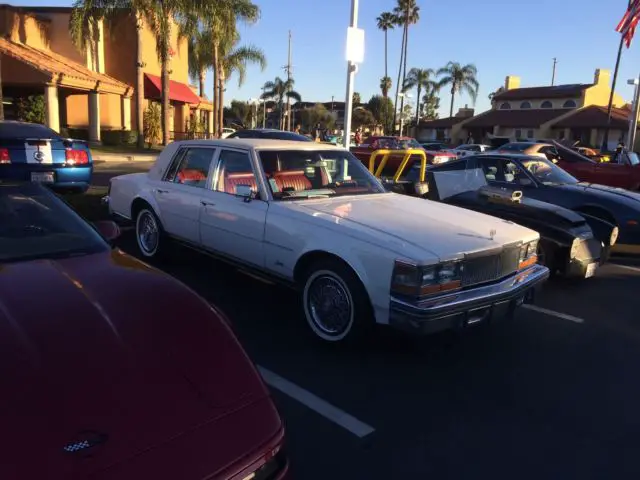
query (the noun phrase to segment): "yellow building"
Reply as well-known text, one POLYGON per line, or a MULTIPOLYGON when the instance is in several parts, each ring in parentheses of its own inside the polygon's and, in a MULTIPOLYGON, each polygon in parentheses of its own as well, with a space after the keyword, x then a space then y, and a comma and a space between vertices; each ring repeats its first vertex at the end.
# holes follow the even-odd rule
MULTIPOLYGON (((15 112, 11 100, 32 95, 44 95, 47 125, 59 132, 62 128, 85 132, 90 141, 99 142, 105 131, 130 131, 137 120, 132 103, 136 81, 136 26, 132 15, 124 15, 116 21, 99 25, 98 43, 84 53, 75 47, 69 34, 70 7, 16 7, 3 4, 0 8, 0 52, 2 64, 2 84, 7 119, 15 112)), ((207 132, 212 133, 212 104, 196 94, 195 89, 189 85, 187 39, 177 39, 177 27, 172 29, 170 70, 171 74, 170 95, 171 106, 170 127, 173 136, 177 137, 185 132, 188 124, 196 115, 207 124, 207 132)), ((155 37, 148 26, 144 25, 142 31, 145 109, 149 101, 160 100, 160 81, 161 67, 157 57, 155 37)))
MULTIPOLYGON (((440 136, 447 135, 446 139, 456 144, 471 138, 476 142, 480 142, 490 137, 507 137, 513 140, 531 140, 550 139, 578 141, 584 144, 599 147, 603 140, 604 131, 607 125, 607 107, 611 90, 611 76, 608 70, 596 69, 593 83, 534 87, 521 87, 521 78, 514 76, 507 76, 504 85, 492 100, 492 109, 471 117, 457 116, 452 118, 420 123, 419 131, 429 131, 429 136, 440 136)), ((624 101, 618 94, 614 94, 612 122, 609 137, 610 143, 617 143, 621 137, 625 137, 628 126, 627 119, 630 113, 624 101)))

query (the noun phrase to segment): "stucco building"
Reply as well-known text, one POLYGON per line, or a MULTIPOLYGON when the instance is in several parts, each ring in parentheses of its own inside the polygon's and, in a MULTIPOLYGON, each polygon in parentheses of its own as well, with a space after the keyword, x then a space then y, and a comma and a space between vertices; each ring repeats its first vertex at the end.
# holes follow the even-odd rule
MULTIPOLYGON (((64 129, 85 132, 89 140, 99 142, 107 131, 130 131, 136 122, 136 112, 132 105, 136 80, 136 25, 132 16, 124 14, 117 21, 99 24, 96 45, 83 51, 75 47, 69 33, 69 21, 72 9, 67 7, 17 7, 3 4, 0 8, 0 52, 2 64, 2 87, 5 100, 5 116, 10 119, 15 113, 15 100, 32 95, 44 95, 46 124, 57 131, 64 129)), ((207 132, 211 132, 213 105, 196 94, 195 87, 189 86, 188 65, 188 44, 186 39, 178 39, 177 27, 172 29, 170 70, 171 74, 170 93, 171 110, 170 129, 175 136, 179 136, 196 117, 205 123, 207 132)), ((155 37, 148 26, 144 25, 142 31, 145 109, 149 101, 160 101, 161 68, 156 51, 155 37)))
MULTIPOLYGON (((607 125, 607 107, 611 90, 611 76, 609 70, 597 69, 592 83, 536 87, 521 87, 521 78, 514 76, 507 76, 503 88, 492 98, 492 109, 474 116, 459 115, 455 117, 420 123, 416 135, 420 137, 435 137, 439 140, 448 140, 454 143, 461 143, 471 136, 477 143, 489 137, 507 137, 513 140, 527 140, 550 139, 578 141, 586 145, 600 146, 603 140, 604 131, 607 125)), ((612 118, 609 140, 613 143, 626 136, 630 109, 618 94, 614 94, 612 118)))

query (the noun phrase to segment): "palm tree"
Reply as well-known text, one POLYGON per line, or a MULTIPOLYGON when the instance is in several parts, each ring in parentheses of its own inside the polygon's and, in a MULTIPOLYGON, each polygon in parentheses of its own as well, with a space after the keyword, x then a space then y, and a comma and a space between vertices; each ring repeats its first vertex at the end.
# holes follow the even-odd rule
POLYGON ((96 48, 99 31, 97 27, 98 20, 116 20, 128 15, 134 19, 136 27, 136 77, 135 100, 137 143, 138 148, 144 148, 145 141, 144 134, 144 76, 143 69, 145 65, 143 57, 142 31, 144 27, 145 20, 152 16, 151 4, 145 0, 76 0, 73 5, 73 9, 70 18, 70 32, 73 42, 80 50, 85 51, 89 48, 94 49, 96 48))
POLYGON ((392 87, 392 80, 390 77, 386 76, 380 79, 380 88, 383 96, 386 98, 388 97, 388 93, 389 91, 392 87))
POLYGON ((456 62, 449 62, 445 67, 438 69, 437 76, 443 76, 438 83, 439 88, 446 86, 451 86, 451 94, 450 117, 453 117, 454 101, 456 92, 465 92, 469 94, 474 103, 476 101, 479 87, 479 83, 476 78, 477 74, 477 69, 474 64, 469 64, 462 66, 456 62))
POLYGON ((404 84, 403 91, 407 91, 413 88, 417 87, 417 93, 416 120, 416 124, 419 120, 420 108, 420 96, 423 88, 427 91, 437 89, 437 83, 431 78, 435 76, 434 70, 430 69, 411 68, 404 84))
MULTIPOLYGON (((398 82, 396 88, 396 104, 400 85, 404 85, 406 78, 406 71, 408 48, 408 40, 409 26, 418 23, 420 16, 420 7, 416 5, 416 0, 397 0, 397 4, 393 12, 396 19, 396 24, 403 27, 403 31, 401 55, 401 59, 398 76, 398 82), (402 83, 400 79, 402 71, 402 83)), ((403 111, 404 101, 404 95, 401 100, 400 111, 403 111)), ((396 119, 396 106, 394 106, 394 126, 396 119)))
POLYGON ((213 67, 213 59, 211 49, 211 45, 213 41, 211 30, 203 28, 195 12, 182 18, 179 24, 179 38, 188 38, 188 62, 189 76, 194 79, 198 79, 199 85, 199 96, 205 98, 205 85, 207 69, 213 67))
POLYGON ((243 85, 246 77, 246 68, 248 63, 257 63, 264 72, 267 64, 264 52, 260 49, 252 45, 238 47, 239 38, 239 34, 236 33, 232 42, 228 43, 221 43, 221 47, 219 62, 219 72, 218 76, 219 82, 219 104, 222 108, 218 109, 218 125, 223 126, 224 99, 225 83, 235 71, 238 75, 238 83, 239 87, 243 85))
MULTIPOLYGON (((383 12, 377 18, 377 27, 384 32, 385 51, 384 62, 384 78, 389 78, 388 75, 388 30, 395 28, 395 18, 392 12, 383 12)), ((386 98, 387 94, 383 93, 386 98)))
POLYGON ((360 104, 361 102, 361 96, 359 92, 354 92, 352 96, 352 101, 354 105, 356 104, 360 104))
POLYGON ((274 99, 278 106, 280 119, 279 123, 281 130, 283 127, 283 109, 285 98, 293 99, 297 101, 301 101, 301 97, 299 93, 293 90, 294 80, 292 79, 284 81, 280 77, 276 77, 274 81, 269 81, 264 84, 263 89, 265 90, 261 97, 263 99, 274 99))

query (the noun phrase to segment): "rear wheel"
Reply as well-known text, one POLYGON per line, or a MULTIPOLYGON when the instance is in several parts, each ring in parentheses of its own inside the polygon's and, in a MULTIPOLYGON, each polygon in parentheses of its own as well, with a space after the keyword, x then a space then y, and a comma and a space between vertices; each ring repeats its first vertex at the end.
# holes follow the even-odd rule
POLYGON ((360 280, 350 267, 336 259, 328 258, 316 262, 308 269, 305 277, 302 295, 303 307, 306 320, 309 326, 316 336, 328 342, 337 343, 352 342, 362 338, 372 327, 374 323, 373 313, 367 292, 360 280))
POLYGON ((135 230, 136 236, 136 240, 139 250, 144 257, 151 258, 159 258, 161 251, 162 228, 158 218, 151 208, 145 206, 138 211, 136 217, 136 226, 135 230))

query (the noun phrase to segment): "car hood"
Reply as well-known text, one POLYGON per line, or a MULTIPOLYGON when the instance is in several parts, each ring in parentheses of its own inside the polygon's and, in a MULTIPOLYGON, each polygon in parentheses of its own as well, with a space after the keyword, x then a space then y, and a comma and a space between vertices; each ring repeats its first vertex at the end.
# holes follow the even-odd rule
POLYGON ((605 198, 607 199, 621 201, 636 208, 640 208, 640 193, 633 192, 625 189, 584 182, 582 182, 575 184, 564 184, 556 186, 566 191, 577 192, 589 194, 598 198, 605 198))
POLYGON ((507 221, 472 211, 431 201, 393 193, 384 194, 333 198, 328 200, 299 202, 300 206, 315 217, 319 213, 340 219, 341 225, 366 227, 368 233, 372 240, 383 246, 391 242, 398 246, 401 252, 408 246, 412 246, 442 260, 458 257, 462 254, 480 251, 519 241, 526 241, 539 237, 536 232, 507 221))
MULTIPOLYGON (((0 363, 3 368, 0 377, 0 420, 4 447, 0 454, 0 477, 13 479, 110 477, 105 472, 117 467, 119 478, 131 478, 123 465, 161 446, 174 464, 194 462, 187 452, 197 445, 183 445, 173 453, 167 445, 204 426, 216 424, 208 438, 199 438, 216 454, 198 458, 198 468, 211 474, 225 468, 275 434, 281 425, 273 409, 260 423, 255 418, 245 425, 242 414, 229 421, 231 414, 266 400, 268 395, 256 371, 232 333, 224 318, 186 287, 170 277, 116 250, 109 252, 55 261, 42 260, 0 265, 0 363)), ((165 478, 162 472, 146 464, 147 473, 136 478, 165 478)))

